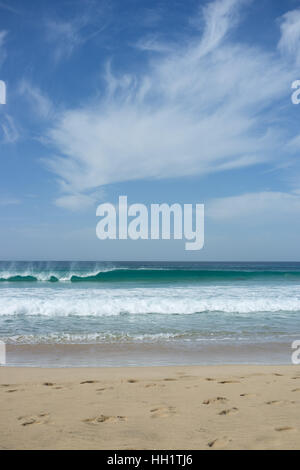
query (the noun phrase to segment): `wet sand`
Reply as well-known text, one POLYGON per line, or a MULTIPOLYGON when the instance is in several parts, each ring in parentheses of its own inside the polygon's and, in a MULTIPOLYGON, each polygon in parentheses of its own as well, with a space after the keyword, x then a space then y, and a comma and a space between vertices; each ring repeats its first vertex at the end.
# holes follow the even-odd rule
POLYGON ((18 367, 106 367, 137 367, 160 366, 209 365, 236 364, 238 358, 239 364, 278 364, 287 365, 291 364, 292 344, 293 338, 289 338, 284 342, 267 342, 263 343, 235 342, 194 342, 176 341, 151 343, 143 342, 120 342, 89 344, 10 344, 6 345, 7 355, 7 365, 18 367))
POLYGON ((229 365, 225 366, 186 366, 170 367, 49 369, 0 367, 0 449, 228 449, 300 449, 300 366, 260 366, 229 365))

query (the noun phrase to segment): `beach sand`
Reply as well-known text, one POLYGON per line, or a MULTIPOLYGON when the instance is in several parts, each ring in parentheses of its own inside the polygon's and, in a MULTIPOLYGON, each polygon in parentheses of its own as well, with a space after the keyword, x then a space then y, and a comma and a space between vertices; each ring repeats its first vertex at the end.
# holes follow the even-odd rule
POLYGON ((188 366, 172 367, 49 369, 2 367, 0 371, 0 449, 195 449, 300 449, 300 367, 294 366, 188 366))

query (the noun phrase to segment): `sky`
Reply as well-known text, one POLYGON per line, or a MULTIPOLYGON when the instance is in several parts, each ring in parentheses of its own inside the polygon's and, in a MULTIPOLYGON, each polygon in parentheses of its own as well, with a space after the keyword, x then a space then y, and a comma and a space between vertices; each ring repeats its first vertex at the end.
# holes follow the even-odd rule
POLYGON ((0 106, 0 260, 68 260, 293 261, 300 261, 300 106, 292 103, 292 83, 300 78, 300 0, 163 0, 0 0, 0 77, 7 85, 7 103, 0 106), (205 204, 205 245, 201 251, 185 252, 185 240, 99 240, 96 236, 96 207, 103 202, 117 204, 120 195, 127 195, 129 203, 205 204))

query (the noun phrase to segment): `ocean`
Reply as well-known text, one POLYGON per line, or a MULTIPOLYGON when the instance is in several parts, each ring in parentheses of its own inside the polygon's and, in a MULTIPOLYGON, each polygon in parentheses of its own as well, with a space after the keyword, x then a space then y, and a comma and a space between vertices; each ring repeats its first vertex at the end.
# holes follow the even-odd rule
POLYGON ((290 363, 292 341, 300 339, 300 263, 261 263, 198 262, 192 263, 158 262, 0 262, 0 340, 7 344, 7 364, 14 366, 97 366, 203 364, 226 363, 290 363))

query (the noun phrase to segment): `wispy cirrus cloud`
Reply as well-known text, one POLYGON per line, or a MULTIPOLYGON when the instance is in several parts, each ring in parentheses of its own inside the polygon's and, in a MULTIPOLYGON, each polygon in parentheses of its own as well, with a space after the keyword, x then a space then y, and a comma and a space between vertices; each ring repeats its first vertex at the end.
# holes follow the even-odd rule
POLYGON ((53 55, 56 62, 61 60, 70 58, 76 49, 89 41, 99 34, 105 29, 107 25, 105 13, 105 4, 102 2, 96 2, 89 0, 82 3, 82 11, 72 17, 64 20, 56 18, 48 18, 45 23, 46 37, 47 41, 53 45, 53 55))
POLYGON ((42 92, 39 88, 27 80, 23 79, 20 83, 19 88, 19 93, 25 97, 30 103, 34 110, 37 116, 44 119, 50 119, 54 114, 54 108, 52 102, 46 94, 42 92))
POLYGON ((206 4, 204 7, 200 7, 200 16, 193 18, 193 24, 197 25, 198 22, 202 29, 204 22, 204 29, 202 37, 198 46, 198 54, 203 55, 216 48, 221 41, 226 37, 239 22, 240 14, 240 9, 252 0, 216 0, 206 4))
POLYGON ((8 197, 0 196, 0 206, 4 206, 17 205, 21 203, 21 201, 19 199, 11 197, 8 197))
POLYGON ((21 11, 10 4, 6 3, 7 2, 0 1, 0 9, 5 10, 18 15, 22 14, 21 11))
POLYGON ((2 142, 6 144, 11 144, 16 142, 19 138, 19 132, 16 126, 15 121, 13 117, 6 113, 4 113, 1 120, 1 124, 0 126, 2 129, 3 134, 3 138, 2 142))
POLYGON ((6 30, 2 30, 1 32, 0 30, 0 67, 4 61, 6 57, 6 51, 4 46, 5 44, 5 40, 7 36, 8 32, 6 30))
POLYGON ((286 66, 286 60, 278 53, 276 44, 273 53, 232 39, 231 32, 239 25, 240 11, 248 2, 244 0, 219 0, 209 3, 201 9, 198 19, 192 22, 198 29, 198 38, 194 33, 184 41, 161 50, 156 58, 152 56, 146 68, 139 74, 130 73, 114 74, 111 67, 106 67, 105 80, 105 94, 78 108, 68 109, 58 114, 46 135, 56 156, 48 159, 48 166, 60 180, 62 194, 57 200, 58 206, 74 209, 74 202, 83 196, 85 203, 93 203, 96 189, 104 185, 125 181, 198 175, 244 167, 273 160, 278 156, 278 148, 284 146, 286 137, 274 124, 279 117, 283 98, 289 103, 289 88, 297 67, 286 66))
POLYGON ((300 9, 296 9, 288 12, 282 16, 280 24, 281 33, 281 37, 278 46, 279 49, 282 53, 284 55, 292 58, 292 60, 296 59, 298 66, 300 62, 300 9))
POLYGON ((7 31, 3 30, 1 31, 0 32, 0 47, 2 47, 4 43, 6 35, 7 35, 7 31))
MULTIPOLYGON (((0 104, 0 142, 5 144, 14 143, 19 139, 19 133, 15 121, 12 115, 7 112, 6 104, 0 104)), ((0 65, 1 67, 6 58, 6 49, 5 44, 8 33, 5 29, 0 32, 0 65)))
POLYGON ((139 49, 144 51, 163 52, 171 52, 174 46, 174 44, 172 48, 172 45, 165 42, 161 40, 157 34, 152 34, 144 37, 137 41, 138 42, 134 45, 139 49))
POLYGON ((81 31, 84 27, 84 23, 82 19, 75 19, 72 21, 67 22, 57 21, 53 21, 51 20, 47 21, 47 37, 48 41, 55 44, 54 55, 56 62, 63 58, 67 58, 71 56, 75 48, 83 41, 81 37, 81 31))

